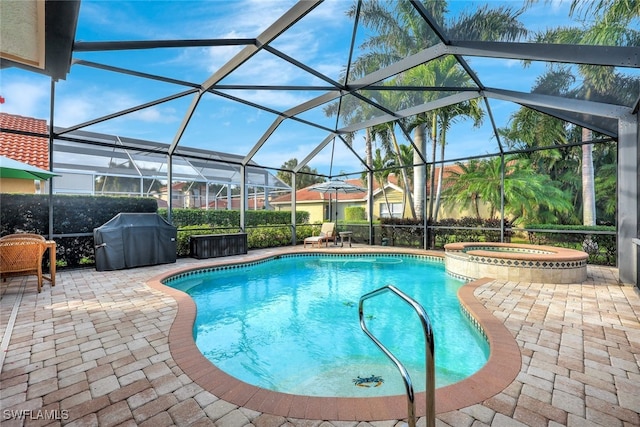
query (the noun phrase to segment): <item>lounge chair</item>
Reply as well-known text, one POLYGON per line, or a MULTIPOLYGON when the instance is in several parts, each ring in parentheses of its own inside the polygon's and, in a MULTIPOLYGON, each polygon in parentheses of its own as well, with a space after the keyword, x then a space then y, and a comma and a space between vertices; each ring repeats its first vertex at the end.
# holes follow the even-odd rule
POLYGON ((304 247, 306 248, 307 243, 310 243, 313 248, 314 243, 317 243, 319 249, 322 242, 325 242, 325 247, 328 246, 328 240, 334 241, 335 237, 335 223, 331 222, 327 223, 323 223, 320 231, 319 235, 315 236, 311 236, 304 239, 304 247))
POLYGON ((5 280, 7 276, 37 275, 38 292, 41 292, 43 279, 42 270, 42 261, 43 255, 47 247, 44 239, 41 240, 33 237, 21 237, 13 236, 9 238, 0 239, 0 277, 5 280))

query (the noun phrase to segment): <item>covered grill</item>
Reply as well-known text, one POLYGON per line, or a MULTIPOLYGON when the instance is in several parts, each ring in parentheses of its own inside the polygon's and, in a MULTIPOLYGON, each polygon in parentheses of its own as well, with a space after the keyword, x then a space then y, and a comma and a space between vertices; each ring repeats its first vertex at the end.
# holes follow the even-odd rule
POLYGON ((120 213, 100 227, 94 229, 96 270, 100 271, 121 269, 176 262, 177 228, 169 223, 160 216, 154 213, 120 213))

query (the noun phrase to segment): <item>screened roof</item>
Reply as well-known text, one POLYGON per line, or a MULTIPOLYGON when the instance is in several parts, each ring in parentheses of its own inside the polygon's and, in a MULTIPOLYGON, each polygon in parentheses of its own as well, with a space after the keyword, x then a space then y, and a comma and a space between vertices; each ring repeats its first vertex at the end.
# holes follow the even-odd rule
MULTIPOLYGON (((168 173, 168 145, 154 142, 84 131, 74 131, 55 141, 53 155, 53 169, 57 171, 82 172, 93 174, 166 180, 168 173)), ((172 178, 177 181, 191 181, 221 184, 240 184, 242 156, 187 147, 179 147, 172 158, 172 178)), ((290 189, 290 187, 268 171, 252 162, 246 165, 246 185, 265 187, 273 189, 290 189)))
MULTIPOLYGON (((401 144, 414 144, 414 126, 435 109, 449 107, 452 113, 447 134, 447 160, 507 151, 499 132, 522 105, 616 138, 618 118, 637 109, 640 88, 638 18, 621 21, 607 37, 595 37, 591 30, 608 11, 588 2, 572 10, 571 2, 460 2, 368 1, 184 2, 107 2, 86 0, 81 3, 69 74, 56 84, 52 119, 59 139, 81 130, 119 136, 133 145, 135 140, 154 141, 152 151, 162 154, 192 155, 191 148, 223 153, 217 164, 229 164, 228 176, 235 174, 235 165, 258 164, 276 171, 291 157, 299 160, 296 172, 306 165, 327 176, 358 174, 366 170, 365 128, 393 122, 401 144), (455 112, 455 107, 466 108, 475 100, 479 121, 455 112), (574 29, 561 34, 550 29, 574 29)), ((159 159, 150 169, 162 167, 159 159)))

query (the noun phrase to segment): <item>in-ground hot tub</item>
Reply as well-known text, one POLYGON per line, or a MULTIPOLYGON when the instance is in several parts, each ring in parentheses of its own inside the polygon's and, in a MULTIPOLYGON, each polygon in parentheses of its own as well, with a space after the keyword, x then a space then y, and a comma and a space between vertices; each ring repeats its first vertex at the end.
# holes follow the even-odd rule
POLYGON ((447 272, 455 276, 469 280, 487 277, 503 280, 543 283, 581 283, 587 279, 587 264, 588 254, 577 250, 547 246, 501 243, 471 242, 459 242, 445 245, 445 265, 447 272))

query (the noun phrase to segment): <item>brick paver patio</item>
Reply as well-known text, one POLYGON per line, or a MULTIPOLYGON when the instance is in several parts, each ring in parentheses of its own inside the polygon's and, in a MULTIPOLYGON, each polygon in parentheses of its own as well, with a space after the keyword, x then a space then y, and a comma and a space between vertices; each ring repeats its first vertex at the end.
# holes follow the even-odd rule
MULTIPOLYGON (((229 261, 236 258, 208 260, 181 259, 175 264, 99 273, 93 269, 60 271, 54 288, 47 283, 38 295, 34 277, 10 279, 1 286, 0 331, 2 335, 0 401, 2 426, 26 425, 113 426, 199 426, 240 427, 251 425, 258 427, 295 426, 307 427, 394 426, 399 420, 364 422, 307 419, 270 415, 229 403, 198 385, 173 358, 169 343, 169 332, 177 314, 178 304, 172 296, 146 284, 152 277, 175 269, 229 261)), ((504 390, 472 406, 437 414, 437 426, 640 426, 640 294, 635 287, 618 283, 615 269, 589 266, 587 283, 565 285, 491 281, 478 287, 474 293, 480 303, 505 325, 517 342, 521 354, 520 373, 504 390)), ((250 251, 250 256, 278 253, 278 249, 263 251, 250 251)), ((370 250, 355 247, 343 251, 370 250)))

